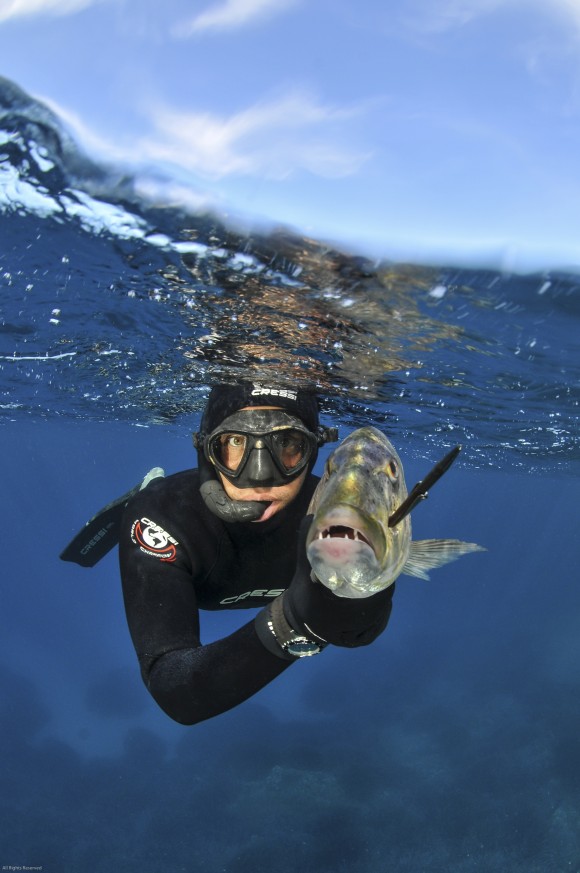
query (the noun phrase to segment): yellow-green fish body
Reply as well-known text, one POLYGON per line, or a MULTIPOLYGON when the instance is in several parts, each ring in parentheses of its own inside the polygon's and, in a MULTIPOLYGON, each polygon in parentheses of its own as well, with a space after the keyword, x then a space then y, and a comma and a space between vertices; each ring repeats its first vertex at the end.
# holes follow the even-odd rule
POLYGON ((306 541, 308 559, 317 578, 337 595, 349 598, 364 598, 390 586, 402 572, 428 580, 428 570, 438 567, 470 552, 482 550, 478 545, 455 540, 432 540, 412 541, 410 514, 390 527, 389 520, 408 495, 403 468, 397 452, 388 438, 375 427, 364 427, 353 432, 337 447, 329 458, 322 478, 312 498, 308 512, 314 516, 306 541))

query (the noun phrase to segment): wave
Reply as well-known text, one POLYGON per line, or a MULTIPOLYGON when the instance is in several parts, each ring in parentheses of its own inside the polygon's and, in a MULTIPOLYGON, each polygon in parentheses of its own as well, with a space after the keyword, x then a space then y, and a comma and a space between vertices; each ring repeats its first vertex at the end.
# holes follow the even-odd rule
POLYGON ((163 201, 163 180, 156 179, 155 196, 143 194, 143 178, 129 170, 97 164, 80 150, 58 117, 11 82, 0 78, 0 286, 2 290, 0 334, 0 407, 6 422, 26 417, 130 421, 144 426, 161 422, 189 428, 188 418, 199 413, 211 382, 243 377, 289 381, 318 389, 326 413, 349 427, 372 421, 421 452, 432 442, 447 446, 461 441, 472 465, 566 470, 578 462, 580 276, 558 272, 522 276, 487 270, 370 261, 285 229, 263 231, 239 229, 214 214, 163 201))

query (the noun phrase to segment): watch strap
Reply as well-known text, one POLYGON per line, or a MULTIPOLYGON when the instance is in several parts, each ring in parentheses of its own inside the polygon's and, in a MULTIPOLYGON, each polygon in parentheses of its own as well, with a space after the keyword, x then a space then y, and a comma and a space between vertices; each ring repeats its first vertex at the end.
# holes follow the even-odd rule
POLYGON ((255 623, 256 632, 260 640, 267 649, 278 657, 288 661, 293 661, 306 656, 317 654, 325 648, 326 642, 314 634, 308 636, 294 630, 285 617, 283 601, 284 593, 276 598, 256 616, 255 623))

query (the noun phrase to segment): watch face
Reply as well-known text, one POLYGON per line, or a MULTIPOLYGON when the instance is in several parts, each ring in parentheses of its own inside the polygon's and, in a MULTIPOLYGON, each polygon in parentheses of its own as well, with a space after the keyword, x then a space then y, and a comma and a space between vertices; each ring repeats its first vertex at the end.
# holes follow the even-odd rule
POLYGON ((296 657, 304 657, 317 654, 321 651, 321 646, 317 643, 304 637, 297 637, 287 644, 285 648, 288 653, 296 657))

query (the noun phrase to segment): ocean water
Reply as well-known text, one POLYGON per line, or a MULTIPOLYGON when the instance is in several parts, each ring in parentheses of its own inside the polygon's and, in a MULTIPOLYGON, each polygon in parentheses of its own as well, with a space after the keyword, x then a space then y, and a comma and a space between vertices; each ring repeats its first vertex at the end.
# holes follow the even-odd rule
MULTIPOLYGON (((3 462, 1 635, 0 865, 56 871, 283 873, 449 873, 580 873, 580 647, 579 522, 580 276, 564 269, 526 277, 483 269, 374 262, 289 231, 246 228, 163 201, 164 179, 93 164, 78 149, 55 116, 6 80, 0 80, 0 429, 3 462), (338 424, 341 436, 368 422, 386 430, 400 452, 411 485, 453 445, 463 444, 461 457, 412 516, 416 538, 450 536, 479 542, 488 549, 434 572, 429 583, 401 576, 389 628, 372 646, 356 651, 331 650, 301 662, 244 705, 199 726, 181 727, 162 714, 142 686, 126 625, 114 553, 90 571, 60 562, 57 555, 87 518, 158 464, 170 473, 196 464, 190 440, 212 381, 242 377, 283 378, 319 388, 326 422, 338 424)), ((229 634, 248 614, 202 613, 204 642, 229 634)))

